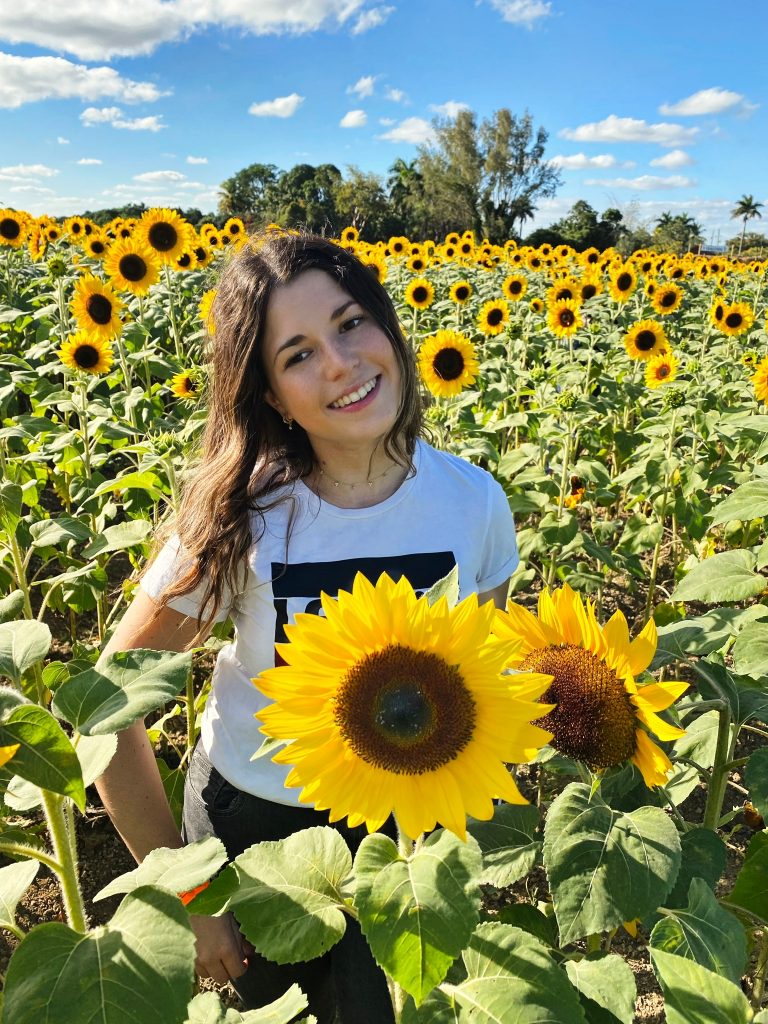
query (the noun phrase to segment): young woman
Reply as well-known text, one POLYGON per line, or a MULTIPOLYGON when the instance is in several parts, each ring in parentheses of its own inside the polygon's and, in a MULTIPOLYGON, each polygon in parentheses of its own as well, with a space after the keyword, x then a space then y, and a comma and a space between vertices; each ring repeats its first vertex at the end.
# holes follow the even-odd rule
MULTIPOLYGON (((181 651, 203 641, 215 622, 232 617, 235 639, 219 652, 198 741, 186 776, 182 836, 172 820, 142 721, 121 734, 117 754, 98 784, 104 804, 137 861, 156 847, 176 847, 215 833, 233 858, 256 842, 283 838, 302 828, 328 823, 326 815, 298 803, 297 792, 284 786, 287 769, 265 758, 250 760, 263 741, 254 714, 269 702, 250 681, 275 663, 275 647, 297 612, 320 612, 320 594, 349 590, 358 570, 375 582, 383 571, 424 591, 458 565, 461 596, 473 592, 502 606, 518 559, 511 513, 502 488, 485 472, 422 441, 422 404, 413 353, 403 337, 393 303, 374 275, 351 254, 321 237, 274 232, 246 244, 223 271, 213 309, 212 385, 201 456, 186 484, 176 522, 157 541, 158 554, 104 653, 138 647, 181 651)), ((223 983, 231 979, 247 1008, 266 1005, 297 980, 319 1022, 388 1023, 393 1019, 386 983, 353 920, 341 942, 318 961, 282 967, 261 958, 244 940, 231 914, 218 918, 192 917, 197 940, 197 972, 223 983)), ((366 831, 336 824, 354 852, 366 831)))

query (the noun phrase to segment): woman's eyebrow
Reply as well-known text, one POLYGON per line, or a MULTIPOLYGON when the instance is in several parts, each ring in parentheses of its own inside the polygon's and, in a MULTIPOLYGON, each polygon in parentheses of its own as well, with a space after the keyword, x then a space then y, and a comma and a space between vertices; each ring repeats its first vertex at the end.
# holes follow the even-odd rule
MULTIPOLYGON (((281 345, 275 354, 273 365, 280 353, 287 348, 292 347, 298 344, 303 340, 305 336, 301 334, 297 334, 286 341, 281 345)), ((341 317, 346 310, 352 305, 357 304, 357 300, 351 298, 330 314, 330 320, 334 321, 341 317)))

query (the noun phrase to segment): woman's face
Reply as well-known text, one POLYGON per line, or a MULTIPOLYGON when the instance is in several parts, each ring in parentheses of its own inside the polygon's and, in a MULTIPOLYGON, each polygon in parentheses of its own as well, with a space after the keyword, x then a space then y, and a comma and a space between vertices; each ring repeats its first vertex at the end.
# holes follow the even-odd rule
POLYGON ((266 400, 282 415, 294 419, 306 432, 316 452, 332 446, 369 448, 391 429, 397 417, 401 393, 401 375, 390 339, 369 313, 326 272, 311 268, 272 292, 267 311, 263 349, 264 364, 270 385, 266 400))

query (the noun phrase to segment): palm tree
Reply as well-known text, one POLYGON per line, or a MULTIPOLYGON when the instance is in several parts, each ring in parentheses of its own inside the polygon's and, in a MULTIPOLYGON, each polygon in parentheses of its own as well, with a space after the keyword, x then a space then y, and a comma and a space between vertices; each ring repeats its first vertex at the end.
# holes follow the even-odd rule
POLYGON ((757 217, 763 217, 759 210, 763 203, 755 202, 752 195, 745 194, 737 201, 737 205, 731 212, 731 218, 743 218, 743 227, 740 239, 739 254, 742 251, 746 228, 748 220, 757 217))

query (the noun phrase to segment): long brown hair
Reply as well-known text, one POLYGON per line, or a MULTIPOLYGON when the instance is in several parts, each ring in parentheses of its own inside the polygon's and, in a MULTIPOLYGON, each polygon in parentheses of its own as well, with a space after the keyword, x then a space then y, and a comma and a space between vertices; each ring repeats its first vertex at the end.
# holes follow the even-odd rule
POLYGON ((210 376, 208 415, 198 453, 192 454, 182 486, 180 508, 157 531, 151 557, 138 578, 142 577, 168 538, 175 532, 191 558, 189 568, 164 589, 151 622, 168 601, 203 585, 197 632, 189 647, 199 644, 210 631, 227 589, 235 595, 246 585, 248 551, 264 532, 264 514, 291 498, 289 484, 310 475, 317 461, 307 435, 297 422, 291 430, 265 399, 269 384, 263 361, 263 340, 268 306, 273 289, 285 285, 308 269, 322 269, 368 312, 390 338, 401 375, 401 401, 394 424, 382 443, 385 454, 412 472, 416 439, 423 432, 422 403, 414 354, 404 337, 392 300, 373 272, 348 251, 322 237, 309 234, 271 231, 251 239, 228 262, 221 275, 211 313, 215 329, 209 344, 210 376), (256 512, 257 534, 253 535, 250 512, 256 512))

